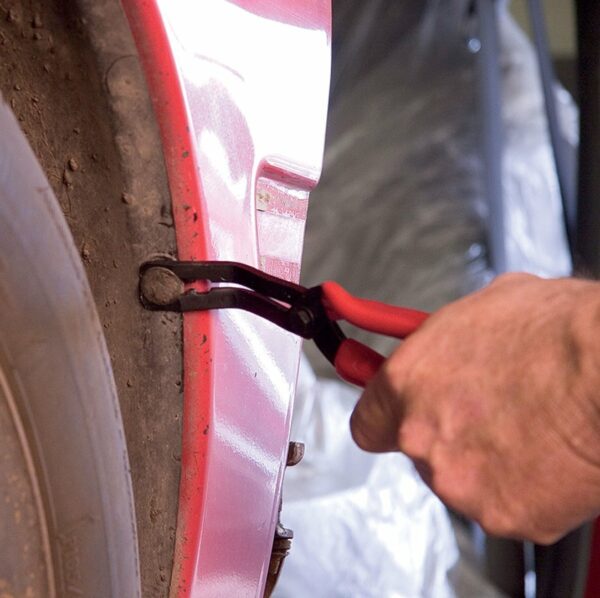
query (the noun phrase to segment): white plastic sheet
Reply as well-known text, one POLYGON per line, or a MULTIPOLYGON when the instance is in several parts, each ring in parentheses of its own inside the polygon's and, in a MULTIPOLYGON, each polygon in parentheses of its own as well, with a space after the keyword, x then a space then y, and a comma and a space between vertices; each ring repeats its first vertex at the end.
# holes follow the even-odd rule
MULTIPOLYGON (((510 270, 525 271, 547 277, 564 276, 570 274, 572 266, 566 243, 560 195, 543 105, 543 97, 538 75, 537 61, 530 42, 505 10, 499 19, 502 48, 501 64, 503 76, 503 112, 505 152, 503 158, 507 262, 510 270)), ((578 112, 570 96, 562 87, 556 86, 556 96, 563 133, 575 154, 578 141, 578 112)))
POLYGON ((300 408, 296 415, 293 437, 306 443, 307 451, 302 462, 286 473, 282 522, 296 531, 291 554, 285 563, 275 596, 290 598, 306 597, 319 598, 372 598, 426 596, 441 598, 453 596, 447 575, 458 557, 451 526, 444 507, 421 481, 409 460, 400 454, 372 455, 359 450, 351 441, 348 430, 349 416, 358 396, 358 390, 335 380, 317 380, 306 361, 302 365, 297 397, 300 408))

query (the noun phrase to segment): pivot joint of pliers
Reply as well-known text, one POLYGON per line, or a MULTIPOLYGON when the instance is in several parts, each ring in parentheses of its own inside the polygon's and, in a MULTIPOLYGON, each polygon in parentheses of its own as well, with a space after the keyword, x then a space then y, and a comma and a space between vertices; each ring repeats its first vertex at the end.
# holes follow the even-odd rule
POLYGON ((339 326, 329 319, 323 305, 321 287, 307 288, 272 276, 245 265, 232 262, 182 262, 171 260, 156 260, 142 264, 140 268, 140 299, 145 309, 165 311, 184 312, 234 308, 244 310, 264 318, 284 329, 306 339, 313 339, 329 360, 333 362, 339 345, 345 338, 339 326), (231 283, 243 286, 212 287, 204 291, 193 288, 186 290, 185 284, 201 280, 217 283, 231 283))

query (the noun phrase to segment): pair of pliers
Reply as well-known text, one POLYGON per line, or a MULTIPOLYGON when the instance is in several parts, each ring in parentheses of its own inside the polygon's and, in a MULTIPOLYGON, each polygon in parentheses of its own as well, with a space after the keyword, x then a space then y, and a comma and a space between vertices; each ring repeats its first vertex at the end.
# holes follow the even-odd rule
POLYGON ((146 262, 140 268, 140 299, 146 309, 184 312, 234 308, 245 310, 268 320, 288 331, 307 339, 312 339, 323 354, 334 366, 340 377, 349 382, 364 387, 380 368, 385 358, 364 344, 346 337, 336 321, 343 320, 369 331, 401 339, 416 331, 429 315, 423 311, 395 306, 355 297, 337 283, 329 281, 315 287, 309 288, 272 276, 250 266, 235 262, 217 261, 202 261, 188 262, 163 259, 146 262), (184 284, 207 280, 213 283, 234 283, 235 287, 211 287, 207 291, 185 290, 184 284))

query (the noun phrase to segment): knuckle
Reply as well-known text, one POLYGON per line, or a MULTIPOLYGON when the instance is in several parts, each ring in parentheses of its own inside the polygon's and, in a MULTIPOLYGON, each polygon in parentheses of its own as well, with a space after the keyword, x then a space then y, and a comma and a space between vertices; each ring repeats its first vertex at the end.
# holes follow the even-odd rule
POLYGON ((527 534, 527 538, 533 542, 537 544, 547 546, 553 544, 561 538, 562 534, 554 531, 544 530, 535 530, 531 533, 527 534))
POLYGON ((557 521, 556 517, 548 517, 544 516, 540 513, 534 513, 527 522, 526 531, 524 535, 526 538, 538 544, 545 545, 550 545, 557 541, 565 533, 556 525, 557 521))
POLYGON ((493 507, 485 507, 478 519, 478 524, 488 533, 495 536, 511 538, 522 537, 522 533, 519 533, 519 527, 517 523, 511 515, 507 514, 504 510, 493 507))
POLYGON ((525 538, 526 531, 530 521, 529 514, 524 502, 519 500, 511 493, 500 492, 496 494, 495 499, 484 504, 480 523, 483 528, 490 533, 497 536, 512 538, 525 538))
MULTIPOLYGON (((411 457, 419 473, 437 496, 448 506, 461 512, 470 517, 476 517, 476 501, 468 489, 465 489, 464 485, 456 482, 460 476, 456 474, 452 466, 441 460, 434 453, 437 451, 430 451, 422 457, 411 457)), ((423 451, 425 454, 429 451, 423 451)))
MULTIPOLYGON (((481 527, 487 532, 495 536, 527 540, 543 545, 548 545, 554 543, 562 536, 561 532, 553 527, 550 520, 541 520, 521 506, 515 510, 494 507, 484 509, 479 520, 481 527)), ((521 504, 516 500, 515 505, 521 504)))

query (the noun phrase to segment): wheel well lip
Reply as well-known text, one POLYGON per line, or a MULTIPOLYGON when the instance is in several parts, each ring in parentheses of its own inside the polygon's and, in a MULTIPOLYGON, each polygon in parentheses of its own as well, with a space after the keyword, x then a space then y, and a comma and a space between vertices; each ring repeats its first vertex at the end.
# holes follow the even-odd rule
MULTIPOLYGON (((179 260, 208 260, 208 248, 206 240, 205 218, 197 216, 203 212, 195 144, 187 104, 161 13, 155 1, 123 0, 123 6, 135 40, 151 94, 160 132, 171 197, 179 260)), ((210 317, 208 313, 194 313, 183 318, 183 335, 184 341, 183 366, 184 406, 181 470, 175 551, 170 593, 182 596, 188 595, 194 578, 200 540, 208 464, 205 458, 198 459, 197 455, 208 455, 209 434, 201 433, 209 428, 211 417, 212 371, 211 362, 212 350, 210 317), (202 343, 194 342, 198 338, 204 339, 202 343)))

